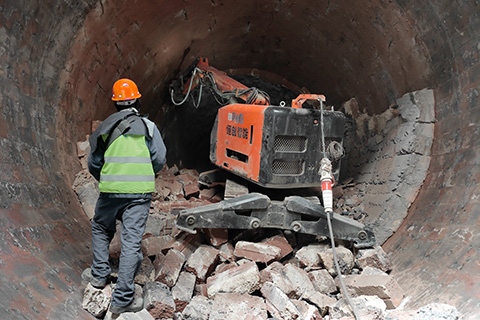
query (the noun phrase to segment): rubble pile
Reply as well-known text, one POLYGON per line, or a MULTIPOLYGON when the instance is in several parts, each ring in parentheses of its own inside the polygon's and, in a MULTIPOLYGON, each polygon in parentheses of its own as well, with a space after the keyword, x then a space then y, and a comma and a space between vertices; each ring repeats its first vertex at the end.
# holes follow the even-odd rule
MULTIPOLYGON (((141 312, 113 315, 108 310, 117 275, 121 246, 118 231, 109 247, 112 270, 108 285, 103 289, 96 289, 87 283, 84 293, 83 308, 96 317, 102 319, 309 319, 354 319, 351 308, 341 289, 340 276, 334 266, 333 252, 328 239, 272 229, 248 230, 203 229, 194 234, 183 232, 175 227, 175 220, 180 210, 223 201, 223 185, 216 185, 210 188, 200 187, 196 170, 180 169, 175 166, 164 168, 156 177, 156 192, 153 196, 150 213, 142 243, 143 262, 136 277, 136 295, 144 296, 144 308, 141 312)), ((441 319, 459 319, 459 315, 455 308, 445 305, 433 304, 418 310, 402 310, 406 300, 400 286, 390 274, 392 266, 387 255, 380 246, 366 249, 355 249, 347 242, 337 242, 336 253, 346 288, 361 319, 410 320, 435 319, 435 315, 441 315, 441 319)), ((73 187, 77 194, 87 216, 92 219, 98 194, 98 183, 89 175, 86 164, 86 158, 89 152, 88 143, 78 142, 78 154, 83 170, 77 174, 73 187)))

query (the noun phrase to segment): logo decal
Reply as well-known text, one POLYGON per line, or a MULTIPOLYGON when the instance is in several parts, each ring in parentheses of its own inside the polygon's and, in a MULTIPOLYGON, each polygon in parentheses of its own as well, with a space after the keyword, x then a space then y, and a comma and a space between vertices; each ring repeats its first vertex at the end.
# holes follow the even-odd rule
POLYGON ((238 114, 234 112, 230 113, 228 113, 228 121, 232 121, 239 124, 243 124, 244 120, 244 116, 243 113, 238 114))

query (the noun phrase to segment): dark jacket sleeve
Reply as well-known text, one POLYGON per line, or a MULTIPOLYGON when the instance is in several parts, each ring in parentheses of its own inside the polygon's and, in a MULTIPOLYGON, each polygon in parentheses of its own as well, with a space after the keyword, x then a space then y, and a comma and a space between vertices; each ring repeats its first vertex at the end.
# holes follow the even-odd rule
POLYGON ((161 135, 157 127, 154 125, 153 136, 148 145, 150 151, 153 168, 155 173, 159 172, 162 169, 166 162, 166 148, 161 135))
MULTIPOLYGON (((98 181, 100 180, 100 176, 101 170, 104 164, 105 143, 102 141, 98 141, 98 139, 102 139, 102 137, 96 134, 96 139, 97 139, 94 143, 90 140, 91 151, 88 158, 88 168, 93 177, 98 181)), ((95 136, 92 133, 91 139, 95 136)))

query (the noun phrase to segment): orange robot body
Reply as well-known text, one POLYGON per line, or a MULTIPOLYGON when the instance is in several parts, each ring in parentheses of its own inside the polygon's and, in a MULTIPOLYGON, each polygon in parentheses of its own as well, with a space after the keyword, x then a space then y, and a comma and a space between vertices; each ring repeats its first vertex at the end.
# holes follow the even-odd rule
MULTIPOLYGON (((237 104, 231 104, 219 109, 215 124, 211 134, 211 141, 210 160, 215 164, 220 167, 266 188, 295 188, 319 186, 320 182, 319 169, 321 160, 324 156, 321 141, 319 141, 321 114, 321 110, 272 106, 237 104)), ((324 115, 326 138, 326 146, 333 141, 342 142, 344 133, 345 119, 343 113, 334 111, 325 111, 324 115)), ((338 160, 333 163, 335 178, 338 178, 340 164, 338 160)))
POLYGON ((260 161, 260 156, 262 148, 262 131, 264 118, 263 113, 267 106, 257 105, 232 104, 219 109, 217 118, 218 122, 217 126, 218 130, 216 140, 216 153, 215 164, 255 182, 259 180, 260 161))

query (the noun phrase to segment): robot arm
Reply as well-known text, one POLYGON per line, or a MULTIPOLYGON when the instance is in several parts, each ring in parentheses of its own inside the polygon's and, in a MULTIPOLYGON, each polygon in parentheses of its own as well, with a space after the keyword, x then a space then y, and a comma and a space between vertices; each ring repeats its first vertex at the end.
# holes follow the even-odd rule
POLYGON ((172 95, 180 92, 186 98, 194 88, 198 86, 211 88, 217 96, 231 103, 237 103, 242 102, 247 104, 262 105, 269 105, 270 99, 266 93, 254 87, 250 88, 235 80, 230 77, 223 72, 209 65, 207 58, 198 58, 187 70, 185 74, 176 82, 170 88, 172 95), (182 79, 188 79, 185 81, 182 79))

